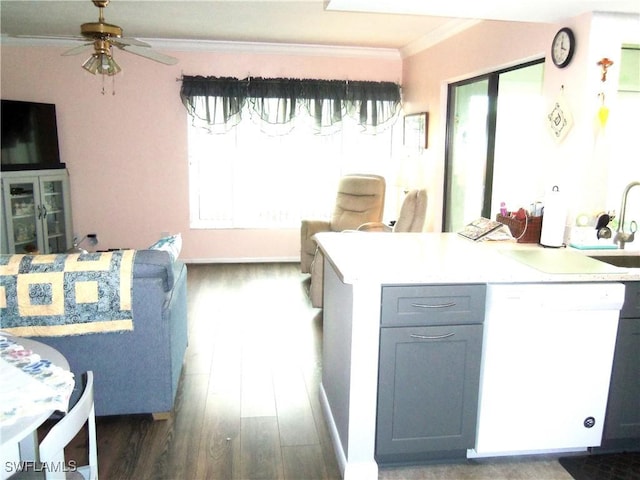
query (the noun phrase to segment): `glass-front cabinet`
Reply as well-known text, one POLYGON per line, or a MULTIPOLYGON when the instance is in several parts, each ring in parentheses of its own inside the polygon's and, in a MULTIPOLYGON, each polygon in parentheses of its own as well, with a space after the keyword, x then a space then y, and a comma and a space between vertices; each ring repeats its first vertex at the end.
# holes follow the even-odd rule
POLYGON ((72 246, 73 237, 70 205, 68 172, 64 170, 41 170, 37 171, 2 172, 3 223, 4 231, 2 242, 2 253, 63 253, 72 246))

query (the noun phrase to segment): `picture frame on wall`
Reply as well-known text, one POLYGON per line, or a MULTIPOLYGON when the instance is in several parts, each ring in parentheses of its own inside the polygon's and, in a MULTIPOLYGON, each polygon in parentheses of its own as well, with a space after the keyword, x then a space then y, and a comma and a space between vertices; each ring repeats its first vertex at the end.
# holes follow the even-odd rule
POLYGON ((422 150, 428 148, 428 112, 423 112, 419 113, 406 115, 404 117, 403 143, 406 148, 422 150))

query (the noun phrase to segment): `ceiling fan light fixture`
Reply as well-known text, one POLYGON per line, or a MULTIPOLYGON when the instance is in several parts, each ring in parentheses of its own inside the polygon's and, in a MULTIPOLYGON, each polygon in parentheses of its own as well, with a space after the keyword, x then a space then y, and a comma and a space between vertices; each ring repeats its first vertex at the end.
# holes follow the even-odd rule
POLYGON ((99 52, 93 54, 82 64, 82 68, 95 75, 98 74, 110 76, 115 75, 121 71, 121 68, 109 53, 99 52))
POLYGON ((123 30, 120 26, 107 23, 104 16, 104 10, 111 0, 92 0, 93 4, 99 9, 99 17, 97 22, 90 22, 81 24, 82 41, 90 42, 67 51, 61 55, 75 55, 84 52, 86 48, 93 44, 93 54, 83 62, 82 68, 94 75, 100 74, 103 78, 103 94, 104 92, 104 77, 108 76, 113 77, 122 70, 112 56, 114 46, 121 50, 141 56, 166 65, 173 65, 177 63, 178 59, 153 51, 150 44, 134 38, 123 38, 123 30))

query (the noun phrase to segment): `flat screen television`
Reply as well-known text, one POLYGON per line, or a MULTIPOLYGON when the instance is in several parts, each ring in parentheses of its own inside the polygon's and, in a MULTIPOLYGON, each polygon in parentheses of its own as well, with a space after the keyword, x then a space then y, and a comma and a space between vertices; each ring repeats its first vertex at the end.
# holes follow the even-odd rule
POLYGON ((65 164, 60 161, 56 113, 55 104, 10 100, 1 99, 1 161, 0 170, 7 171, 65 168, 65 164))

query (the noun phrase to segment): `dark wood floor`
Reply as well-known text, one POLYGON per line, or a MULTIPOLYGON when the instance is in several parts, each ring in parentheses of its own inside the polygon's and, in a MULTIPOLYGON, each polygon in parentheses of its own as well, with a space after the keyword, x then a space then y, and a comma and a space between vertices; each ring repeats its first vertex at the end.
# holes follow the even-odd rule
MULTIPOLYGON (((173 415, 168 421, 153 421, 150 415, 103 417, 97 420, 99 471, 101 480, 145 479, 188 480, 278 479, 293 480, 341 479, 319 402, 322 326, 321 311, 310 306, 305 290, 306 275, 299 274, 299 264, 188 265, 189 343, 173 415)), ((472 460, 455 465, 436 465, 416 467, 381 468, 379 480, 527 479, 547 480, 572 479, 554 458, 520 458, 486 461, 472 460)), ((86 454, 85 439, 79 436, 66 452, 67 459, 81 460, 86 454)))
MULTIPOLYGON (((183 373, 172 418, 166 421, 153 421, 149 415, 98 418, 97 427, 100 478, 108 480, 133 479, 175 480, 204 479, 339 479, 340 475, 322 414, 318 392, 321 370, 321 315, 308 302, 298 264, 255 264, 237 265, 188 265, 189 341, 183 373)), ((82 442, 78 441, 77 452, 67 451, 67 458, 82 458, 82 442)))

